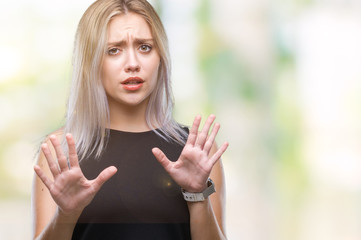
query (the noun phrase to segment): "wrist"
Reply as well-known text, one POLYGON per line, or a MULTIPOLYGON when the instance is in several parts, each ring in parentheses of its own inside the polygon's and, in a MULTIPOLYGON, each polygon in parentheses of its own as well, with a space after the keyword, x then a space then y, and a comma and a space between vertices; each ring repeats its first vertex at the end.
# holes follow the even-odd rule
POLYGON ((57 213, 57 214, 59 222, 66 223, 76 223, 78 220, 82 212, 83 211, 79 211, 65 212, 61 209, 58 206, 57 213))
POLYGON ((215 188, 213 181, 209 178, 207 181, 206 187, 205 187, 203 191, 195 192, 189 192, 184 189, 181 189, 184 199, 189 202, 197 202, 206 200, 208 197, 216 191, 215 188))
POLYGON ((206 189, 207 189, 209 181, 210 178, 206 178, 203 183, 199 183, 193 182, 188 185, 190 186, 181 186, 181 189, 186 191, 187 192, 194 193, 198 193, 202 192, 206 189))
POLYGON ((194 193, 198 193, 202 192, 207 189, 208 185, 208 179, 207 182, 206 182, 201 186, 194 187, 188 188, 183 188, 181 187, 182 192, 183 190, 187 192, 194 193))

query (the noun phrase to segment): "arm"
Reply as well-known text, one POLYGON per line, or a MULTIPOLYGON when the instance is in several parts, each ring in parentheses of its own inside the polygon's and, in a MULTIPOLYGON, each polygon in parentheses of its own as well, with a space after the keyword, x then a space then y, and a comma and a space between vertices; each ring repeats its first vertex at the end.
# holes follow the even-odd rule
POLYGON ((189 135, 187 142, 179 158, 176 162, 171 162, 160 149, 154 147, 153 153, 159 162, 176 182, 179 185, 188 192, 201 192, 207 188, 207 180, 210 176, 216 185, 217 192, 203 202, 188 202, 188 207, 190 212, 191 230, 192 239, 198 240, 225 239, 223 223, 224 207, 224 176, 221 161, 218 161, 229 145, 226 141, 218 150, 215 146, 214 141, 220 127, 218 123, 215 124, 210 135, 208 133, 210 128, 216 116, 211 115, 207 120, 201 132, 198 131, 201 119, 198 115, 195 119, 189 135))
MULTIPOLYGON (((33 228, 33 239, 54 239, 61 238, 65 240, 67 239, 71 239, 72 235, 72 231, 75 225, 76 224, 60 224, 60 222, 64 222, 65 219, 63 219, 62 214, 58 212, 58 208, 46 186, 38 176, 34 174, 33 182, 32 197, 32 206, 33 228)), ((49 179, 54 180, 49 167, 45 156, 43 152, 41 151, 37 162, 37 166, 41 168, 43 172, 49 179)), ((73 221, 69 220, 68 222, 72 222, 76 223, 77 219, 73 219, 73 221)), ((47 145, 51 144, 49 139, 46 141, 47 145)), ((51 154, 55 155, 54 150, 51 154)))
MULTIPOLYGON (((216 193, 212 194, 209 198, 204 201, 200 202, 187 202, 190 214, 191 227, 191 231, 192 239, 198 240, 199 239, 226 239, 224 222, 225 212, 225 185, 223 168, 221 160, 219 160, 214 166, 211 172, 210 177, 213 181, 216 189, 216 193)), ((215 145, 212 148, 210 155, 211 156, 215 153, 217 149, 215 145)))
POLYGON ((34 224, 34 239, 41 239, 64 240, 71 239, 74 227, 78 219, 84 208, 88 205, 105 182, 117 172, 116 167, 110 167, 102 171, 97 178, 93 180, 89 180, 85 178, 80 168, 75 147, 75 143, 71 135, 67 133, 66 137, 69 149, 69 162, 63 153, 60 144, 55 135, 50 136, 50 140, 40 146, 42 151, 39 157, 38 162, 34 167, 36 174, 34 178, 32 201, 34 224), (55 148, 52 152, 49 147, 50 143, 55 148), (54 152, 58 161, 53 160, 54 152))

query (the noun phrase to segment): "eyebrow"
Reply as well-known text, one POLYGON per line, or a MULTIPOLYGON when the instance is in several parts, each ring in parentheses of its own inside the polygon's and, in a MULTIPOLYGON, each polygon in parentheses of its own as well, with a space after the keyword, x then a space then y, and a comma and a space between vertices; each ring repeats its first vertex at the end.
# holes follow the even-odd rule
MULTIPOLYGON (((135 44, 140 44, 148 42, 152 42, 155 41, 151 38, 148 39, 144 38, 136 38, 134 41, 135 44)), ((125 45, 127 41, 125 40, 120 40, 122 41, 110 42, 109 41, 108 46, 123 46, 125 45)))

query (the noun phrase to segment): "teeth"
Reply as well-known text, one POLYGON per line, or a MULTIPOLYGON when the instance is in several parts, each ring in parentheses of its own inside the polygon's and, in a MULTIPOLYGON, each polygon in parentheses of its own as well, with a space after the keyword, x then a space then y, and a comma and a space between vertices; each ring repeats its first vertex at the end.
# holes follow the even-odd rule
POLYGON ((141 82, 137 81, 131 81, 124 83, 127 85, 131 85, 138 84, 141 82))

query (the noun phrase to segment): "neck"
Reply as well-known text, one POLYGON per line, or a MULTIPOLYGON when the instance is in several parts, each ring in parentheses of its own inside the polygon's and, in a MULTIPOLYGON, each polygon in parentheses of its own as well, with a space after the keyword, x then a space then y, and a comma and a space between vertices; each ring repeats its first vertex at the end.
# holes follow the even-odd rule
POLYGON ((147 105, 147 102, 136 106, 127 106, 119 104, 120 103, 109 102, 110 122, 110 129, 112 129, 129 132, 141 132, 150 130, 150 129, 146 122, 146 118, 145 114, 147 105))

